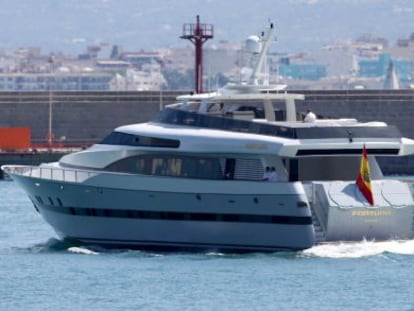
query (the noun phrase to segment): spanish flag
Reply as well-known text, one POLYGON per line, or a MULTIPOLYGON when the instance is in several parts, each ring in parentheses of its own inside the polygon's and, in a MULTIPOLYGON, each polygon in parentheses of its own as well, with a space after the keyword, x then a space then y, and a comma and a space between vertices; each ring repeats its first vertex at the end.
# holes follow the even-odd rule
POLYGON ((363 152, 361 160, 360 170, 357 178, 356 183, 359 189, 364 196, 371 205, 374 205, 373 195, 371 187, 370 174, 370 170, 365 143, 363 147, 363 152))

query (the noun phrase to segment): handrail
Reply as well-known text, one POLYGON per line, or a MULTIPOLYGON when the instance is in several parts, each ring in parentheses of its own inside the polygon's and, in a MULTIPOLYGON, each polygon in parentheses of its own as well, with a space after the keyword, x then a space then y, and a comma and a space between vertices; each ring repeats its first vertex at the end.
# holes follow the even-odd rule
POLYGON ((87 179, 102 173, 109 174, 119 174, 121 173, 104 172, 87 170, 77 169, 64 168, 50 167, 32 166, 26 165, 5 165, 1 167, 4 172, 11 174, 31 177, 56 181, 73 182, 78 183, 83 182, 87 179))
POLYGON ((312 183, 312 197, 313 195, 312 202, 313 210, 315 213, 319 221, 319 223, 325 233, 326 233, 327 229, 328 215, 328 209, 324 208, 324 206, 320 203, 321 201, 320 190, 319 192, 316 188, 314 183, 312 183), (318 204, 314 204, 317 200, 318 204))

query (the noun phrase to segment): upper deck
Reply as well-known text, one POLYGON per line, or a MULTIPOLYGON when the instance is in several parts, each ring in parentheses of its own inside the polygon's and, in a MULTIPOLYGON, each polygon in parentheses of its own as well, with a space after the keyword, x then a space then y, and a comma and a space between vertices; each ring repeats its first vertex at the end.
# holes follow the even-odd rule
MULTIPOLYGON (((354 120, 347 119, 329 120, 319 120, 313 123, 308 123, 297 121, 268 121, 265 119, 257 119, 253 118, 249 120, 240 119, 237 117, 245 115, 245 111, 229 111, 217 114, 202 113, 172 108, 165 108, 151 121, 166 124, 179 125, 228 131, 263 135, 293 139, 347 139, 350 143, 355 139, 370 139, 401 140, 401 132, 394 126, 389 126, 381 122, 375 122, 361 123, 354 120)), ((377 150, 381 154, 397 154, 399 150, 377 150)))

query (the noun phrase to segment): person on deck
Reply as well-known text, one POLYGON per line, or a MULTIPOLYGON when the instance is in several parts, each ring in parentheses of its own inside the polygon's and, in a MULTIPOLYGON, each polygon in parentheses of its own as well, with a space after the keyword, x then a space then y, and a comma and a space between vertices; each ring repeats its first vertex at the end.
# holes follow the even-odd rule
POLYGON ((307 113, 304 119, 304 122, 310 123, 315 122, 317 118, 315 114, 310 110, 312 109, 308 109, 307 112, 307 113))
POLYGON ((275 182, 273 181, 278 181, 278 177, 275 167, 272 167, 271 170, 269 177, 269 181, 275 182))
POLYGON ((269 181, 271 172, 270 167, 267 166, 265 169, 263 176, 263 181, 269 181))

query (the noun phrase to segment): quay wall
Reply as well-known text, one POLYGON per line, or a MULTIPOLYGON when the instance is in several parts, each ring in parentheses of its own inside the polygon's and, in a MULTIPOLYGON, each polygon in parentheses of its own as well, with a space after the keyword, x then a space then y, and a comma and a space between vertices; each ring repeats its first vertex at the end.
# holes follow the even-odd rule
POLYGON ((0 92, 0 127, 30 127, 32 142, 45 142, 47 139, 49 123, 49 107, 52 106, 52 132, 56 141, 65 136, 66 142, 94 142, 99 141, 116 127, 121 125, 147 121, 159 111, 160 99, 163 95, 168 98, 176 96, 169 93, 151 92, 55 92, 51 93, 47 92, 0 92))
MULTIPOLYGON (((33 143, 46 141, 49 121, 49 107, 52 106, 52 131, 56 141, 64 137, 67 143, 89 143, 98 142, 115 128, 121 125, 149 121, 164 105, 173 103, 176 96, 187 92, 91 92, 46 92, 0 92, 0 127, 29 127, 31 131, 31 139, 33 143)), ((397 125, 403 135, 410 138, 414 138, 414 90, 327 90, 305 91, 297 90, 292 92, 305 94, 305 100, 296 102, 297 112, 305 112, 309 107, 317 114, 326 117, 356 118, 362 121, 383 121, 389 124, 397 125)), ((379 159, 385 173, 407 174, 414 175, 414 157, 379 159)))

